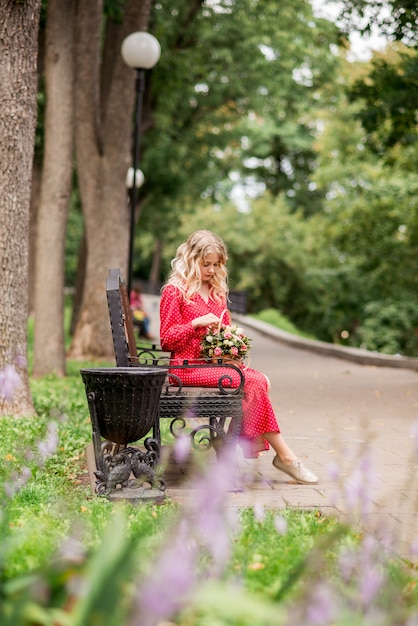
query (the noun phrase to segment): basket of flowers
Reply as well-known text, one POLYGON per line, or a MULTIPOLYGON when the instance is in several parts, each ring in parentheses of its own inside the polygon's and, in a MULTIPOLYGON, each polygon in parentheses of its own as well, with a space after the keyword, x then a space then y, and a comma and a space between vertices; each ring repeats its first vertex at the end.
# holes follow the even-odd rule
POLYGON ((213 324, 207 327, 201 341, 201 350, 202 354, 206 360, 215 361, 242 361, 248 354, 251 347, 251 341, 245 334, 242 328, 235 325, 213 324))

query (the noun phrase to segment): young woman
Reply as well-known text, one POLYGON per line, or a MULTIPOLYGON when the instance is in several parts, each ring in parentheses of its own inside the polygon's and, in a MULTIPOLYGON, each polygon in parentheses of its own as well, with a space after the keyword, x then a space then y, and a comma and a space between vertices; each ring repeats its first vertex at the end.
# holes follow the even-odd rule
MULTIPOLYGON (((180 245, 171 264, 172 269, 162 291, 160 310, 160 334, 162 348, 171 352, 174 359, 186 359, 193 360, 201 358, 200 343, 206 327, 211 324, 218 323, 222 314, 227 307, 227 250, 222 240, 211 232, 206 230, 199 230, 190 235, 186 242, 180 245)), ((277 422, 268 393, 269 384, 265 375, 251 368, 245 368, 245 378, 243 408, 243 421, 240 438, 246 457, 257 457, 259 452, 272 447, 276 453, 273 462, 273 466, 292 477, 296 482, 304 484, 314 484, 318 482, 317 476, 304 466, 284 440, 277 422)), ((203 386, 216 386, 219 375, 214 368, 197 368, 182 376, 183 382, 188 385, 203 386)), ((228 313, 223 316, 222 322, 230 325, 230 317, 228 313)), ((238 380, 232 384, 239 385, 238 380)))

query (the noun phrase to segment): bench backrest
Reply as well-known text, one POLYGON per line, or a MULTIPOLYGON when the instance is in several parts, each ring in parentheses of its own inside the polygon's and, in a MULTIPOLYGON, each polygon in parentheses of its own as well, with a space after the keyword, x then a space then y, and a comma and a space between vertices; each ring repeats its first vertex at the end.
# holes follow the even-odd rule
POLYGON ((106 284, 106 289, 111 328, 116 362, 116 367, 126 367, 138 365, 138 360, 136 342, 132 314, 126 284, 121 276, 120 269, 110 269, 106 284))

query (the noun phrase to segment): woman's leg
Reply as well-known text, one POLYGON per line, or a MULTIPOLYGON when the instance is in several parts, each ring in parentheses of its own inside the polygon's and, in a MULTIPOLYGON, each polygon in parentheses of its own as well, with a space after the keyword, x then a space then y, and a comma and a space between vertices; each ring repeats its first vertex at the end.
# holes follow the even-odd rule
POLYGON ((264 433, 263 437, 265 438, 275 451, 276 455, 273 460, 273 464, 275 468, 289 475, 297 482, 303 484, 316 484, 318 481, 318 477, 306 467, 302 463, 297 457, 285 441, 281 433, 275 432, 271 432, 269 433, 264 433))
POLYGON ((266 439, 271 446, 275 451, 281 462, 289 465, 293 463, 297 458, 295 454, 288 445, 284 439, 281 433, 277 432, 271 432, 269 433, 264 433, 262 438, 266 439))

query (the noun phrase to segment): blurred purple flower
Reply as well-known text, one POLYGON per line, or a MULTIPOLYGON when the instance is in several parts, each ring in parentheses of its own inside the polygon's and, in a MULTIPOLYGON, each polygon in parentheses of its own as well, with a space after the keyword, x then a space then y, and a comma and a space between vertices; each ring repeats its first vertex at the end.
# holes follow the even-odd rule
POLYGON ((147 578, 140 583, 130 626, 153 626, 164 620, 170 619, 187 604, 200 579, 220 574, 228 561, 230 553, 232 523, 236 520, 236 516, 229 516, 225 505, 227 492, 235 482, 236 463, 233 454, 228 452, 219 457, 214 464, 208 464, 205 475, 194 481, 192 486, 195 496, 184 510, 177 526, 169 541, 156 560, 147 578), (210 556, 204 560, 205 564, 199 576, 200 555, 210 556))
POLYGON ((324 626, 332 623, 336 619, 337 613, 337 606, 335 594, 329 586, 323 582, 322 582, 314 586, 313 592, 310 595, 307 605, 306 614, 308 625, 319 625, 324 626))
POLYGON ((342 578, 344 582, 348 583, 351 581, 356 568, 357 560, 356 556, 353 550, 349 548, 341 552, 338 562, 339 566, 339 571, 342 578))
POLYGON ((195 569, 197 557, 197 546, 193 538, 189 538, 190 528, 187 520, 182 520, 175 535, 171 537, 171 541, 162 552, 150 575, 141 586, 137 599, 134 615, 130 626, 150 626, 170 617, 174 614, 186 603, 190 593, 194 590, 196 582, 195 569))
POLYGON ((81 541, 73 536, 68 536, 60 547, 59 550, 59 556, 63 559, 68 562, 74 563, 78 563, 83 562, 86 557, 86 550, 81 541))
POLYGON ((29 468, 25 466, 22 469, 20 473, 16 473, 12 474, 10 482, 6 483, 4 487, 4 491, 6 495, 10 498, 14 497, 27 483, 31 477, 32 473, 29 468))
POLYGON ((27 364, 27 360, 22 354, 18 353, 15 360, 16 364, 19 368, 26 368, 27 364))
POLYGON ((288 528, 287 521, 281 516, 276 516, 274 520, 274 525, 276 530, 278 534, 283 535, 287 533, 288 528))
POLYGON ((412 424, 410 432, 412 438, 414 443, 414 449, 416 457, 418 457, 418 415, 412 424))
POLYGON ((253 508, 254 514, 255 519, 260 523, 264 522, 266 515, 264 506, 261 504, 255 504, 253 508))
POLYGON ((375 484, 375 477, 368 448, 363 456, 357 460, 354 471, 348 476, 344 484, 344 495, 348 512, 359 515, 362 517, 366 516, 371 510, 372 502, 371 491, 375 484))
POLYGON ((21 384, 21 379, 15 368, 11 365, 6 365, 2 371, 0 371, 0 396, 8 401, 12 400, 16 390, 21 384))
POLYGON ((196 496, 190 507, 189 518, 201 543, 213 558, 215 571, 219 572, 226 564, 229 557, 230 539, 230 529, 226 512, 226 493, 234 487, 237 468, 233 450, 228 450, 208 469, 207 474, 194 485, 196 496))
POLYGON ((56 452, 58 445, 59 441, 58 434, 58 426, 56 422, 49 422, 47 428, 47 434, 46 438, 38 443, 38 450, 41 457, 41 461, 44 462, 56 452))
POLYGON ((341 469, 337 462, 334 460, 329 464, 328 469, 328 475, 331 481, 337 482, 339 479, 341 473, 341 469))
POLYGON ((413 540, 411 544, 410 543, 409 552, 411 557, 415 557, 418 556, 418 540, 413 540))
POLYGON ((379 565, 375 564, 373 566, 363 569, 359 587, 361 602, 364 609, 368 609, 381 589, 386 578, 379 565))
POLYGON ((176 462, 181 463, 186 461, 190 453, 191 449, 191 437, 184 434, 180 434, 176 440, 173 447, 173 455, 176 462))

